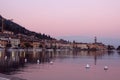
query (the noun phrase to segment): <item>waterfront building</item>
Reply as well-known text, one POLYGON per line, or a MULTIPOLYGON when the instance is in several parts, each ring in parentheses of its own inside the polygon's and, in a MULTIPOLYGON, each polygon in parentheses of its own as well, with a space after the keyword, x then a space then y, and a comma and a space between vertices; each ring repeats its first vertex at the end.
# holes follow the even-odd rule
POLYGON ((0 46, 1 48, 5 48, 8 42, 9 41, 5 40, 0 39, 0 46))
POLYGON ((89 43, 77 43, 77 48, 81 49, 82 50, 87 50, 88 48, 87 44, 89 43))
POLYGON ((40 42, 36 40, 37 41, 33 41, 32 44, 33 48, 39 48, 40 46, 40 42))
POLYGON ((13 32, 4 30, 3 33, 5 34, 9 34, 13 35, 14 33, 13 32))
POLYGON ((18 48, 18 47, 20 43, 20 39, 10 38, 9 39, 10 43, 12 48, 18 48))

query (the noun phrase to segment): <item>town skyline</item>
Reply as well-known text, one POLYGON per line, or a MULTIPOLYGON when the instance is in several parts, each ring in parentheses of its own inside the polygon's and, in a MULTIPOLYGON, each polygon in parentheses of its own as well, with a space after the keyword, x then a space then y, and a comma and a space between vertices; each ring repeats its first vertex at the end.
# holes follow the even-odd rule
POLYGON ((66 36, 65 40, 67 38, 67 40, 72 39, 80 42, 83 41, 79 39, 86 39, 88 42, 90 36, 90 42, 93 40, 94 36, 97 36, 99 41, 102 42, 108 43, 114 45, 118 45, 120 44, 119 42, 120 38, 119 38, 120 22, 119 24, 120 17, 119 12, 120 14, 120 5, 119 7, 120 1, 116 0, 89 0, 82 1, 82 0, 59 0, 61 1, 55 0, 35 0, 37 1, 28 0, 24 1, 24 0, 17 1, 15 0, 11 1, 7 0, 1 0, 0 3, 1 3, 0 7, 1 15, 10 19, 13 19, 13 22, 15 22, 19 24, 32 31, 39 32, 43 33, 48 34, 56 38, 60 37, 61 38, 66 36), (75 35, 76 36, 80 37, 77 40, 77 37, 75 40, 75 35), (88 37, 88 38, 84 38, 80 36, 83 36, 88 37), (66 37, 71 37, 69 38, 66 37))

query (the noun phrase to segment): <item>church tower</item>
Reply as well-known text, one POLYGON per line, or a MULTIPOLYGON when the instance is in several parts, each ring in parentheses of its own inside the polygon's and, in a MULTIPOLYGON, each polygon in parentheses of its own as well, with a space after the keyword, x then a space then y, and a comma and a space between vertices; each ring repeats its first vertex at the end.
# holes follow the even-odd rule
POLYGON ((97 43, 97 37, 95 35, 94 42, 95 43, 97 43))

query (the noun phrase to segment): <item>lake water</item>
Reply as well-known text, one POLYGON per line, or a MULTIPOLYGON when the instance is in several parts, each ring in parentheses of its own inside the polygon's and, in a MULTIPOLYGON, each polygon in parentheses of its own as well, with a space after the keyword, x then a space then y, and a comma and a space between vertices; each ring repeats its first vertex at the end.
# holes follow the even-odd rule
POLYGON ((78 51, 68 51, 50 52, 45 52, 27 51, 19 51, 15 50, 11 51, 6 51, 2 50, 4 51, 0 51, 0 72, 2 73, 29 80, 120 80, 120 53, 116 51, 78 51), (104 70, 104 66, 108 66, 108 70, 104 70), (88 68, 84 67, 88 64, 90 65, 90 68, 88 68), (52 61, 54 63, 49 63, 52 61))

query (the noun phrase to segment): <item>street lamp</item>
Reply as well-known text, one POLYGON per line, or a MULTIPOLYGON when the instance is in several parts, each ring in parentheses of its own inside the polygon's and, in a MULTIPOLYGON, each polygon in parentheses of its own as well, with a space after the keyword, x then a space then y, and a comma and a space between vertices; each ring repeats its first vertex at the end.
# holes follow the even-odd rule
POLYGON ((1 31, 3 34, 3 32, 4 28, 3 30, 4 26, 4 19, 2 17, 2 27, 1 31))

